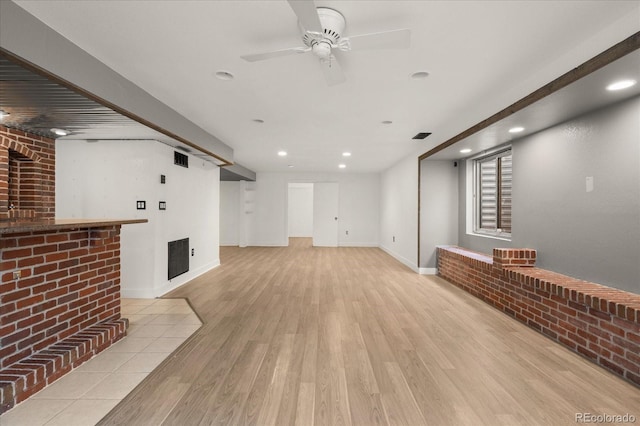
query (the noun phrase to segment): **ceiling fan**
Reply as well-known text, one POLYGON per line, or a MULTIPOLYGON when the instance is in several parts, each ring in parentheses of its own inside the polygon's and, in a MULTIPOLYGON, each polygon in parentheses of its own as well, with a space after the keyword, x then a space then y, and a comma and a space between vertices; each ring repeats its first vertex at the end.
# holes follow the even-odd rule
POLYGON ((333 53, 333 48, 344 52, 354 50, 377 49, 397 49, 408 48, 410 43, 410 29, 402 29, 345 37, 344 32, 346 21, 343 15, 334 9, 316 6, 313 0, 287 0, 289 4, 298 18, 298 24, 304 46, 288 48, 280 50, 240 56, 246 61, 253 62, 279 57, 310 52, 318 57, 326 81, 329 86, 345 82, 345 76, 339 63, 333 53))

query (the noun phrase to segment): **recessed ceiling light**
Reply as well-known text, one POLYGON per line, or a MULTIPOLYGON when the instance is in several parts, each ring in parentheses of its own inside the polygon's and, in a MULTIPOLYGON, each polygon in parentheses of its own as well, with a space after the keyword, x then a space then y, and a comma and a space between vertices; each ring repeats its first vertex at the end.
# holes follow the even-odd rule
POLYGON ((343 152, 342 155, 344 157, 350 157, 351 155, 351 153, 349 152, 343 152))
POLYGON ((277 153, 279 154, 277 155, 282 157, 287 156, 287 152, 285 151, 280 151, 277 153))
POLYGON ((507 131, 510 133, 519 133, 525 130, 523 127, 514 127, 510 129, 507 131))
POLYGON ((51 129, 50 129, 53 133, 59 136, 65 136, 69 134, 69 132, 63 129, 53 128, 51 129))
POLYGON ((286 167, 290 168, 294 168, 294 165, 289 165, 286 167))
POLYGON ((460 153, 470 153, 472 150, 468 148, 464 148, 466 149, 462 149, 461 148, 460 153))
POLYGON ((429 73, 425 71, 419 71, 411 74, 410 77, 413 79, 419 80, 422 79, 426 79, 429 75, 429 73))
POLYGON ((392 124, 392 121, 390 120, 385 120, 381 122, 383 123, 382 124, 388 125, 392 124))
POLYGON ((216 78, 226 81, 232 80, 234 79, 234 75, 231 73, 227 71, 224 71, 220 70, 222 71, 217 71, 215 74, 216 78))
POLYGON ((346 165, 344 164, 339 164, 339 165, 338 167, 342 169, 346 168, 346 165))
POLYGON ((633 86, 637 83, 635 80, 623 80, 611 84, 606 87, 607 90, 612 91, 622 90, 633 86))
POLYGON ((265 122, 263 119, 253 119, 252 121, 256 123, 257 123, 261 124, 265 122))

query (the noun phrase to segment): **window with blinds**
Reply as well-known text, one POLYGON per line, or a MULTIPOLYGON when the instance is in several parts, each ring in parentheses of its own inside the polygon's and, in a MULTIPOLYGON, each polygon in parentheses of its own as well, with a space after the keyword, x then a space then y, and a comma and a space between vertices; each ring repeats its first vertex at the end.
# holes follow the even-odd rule
POLYGON ((512 160, 511 149, 509 148, 475 160, 475 183, 474 181, 476 199, 475 220, 475 231, 500 235, 507 235, 511 234, 512 214, 512 160))

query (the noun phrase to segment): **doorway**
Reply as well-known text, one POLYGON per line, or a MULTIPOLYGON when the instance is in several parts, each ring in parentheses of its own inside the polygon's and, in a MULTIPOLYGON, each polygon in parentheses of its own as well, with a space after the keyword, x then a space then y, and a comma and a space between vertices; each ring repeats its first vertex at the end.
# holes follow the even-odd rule
POLYGON ((313 234, 314 183, 288 183, 288 238, 311 238, 313 234))
POLYGON ((328 247, 338 247, 338 183, 329 182, 325 183, 314 183, 313 194, 314 198, 313 215, 313 246, 328 247))
POLYGON ((332 182, 321 182, 317 183, 288 183, 288 221, 287 230, 289 238, 306 238, 312 241, 312 246, 329 247, 338 247, 338 183, 332 182))

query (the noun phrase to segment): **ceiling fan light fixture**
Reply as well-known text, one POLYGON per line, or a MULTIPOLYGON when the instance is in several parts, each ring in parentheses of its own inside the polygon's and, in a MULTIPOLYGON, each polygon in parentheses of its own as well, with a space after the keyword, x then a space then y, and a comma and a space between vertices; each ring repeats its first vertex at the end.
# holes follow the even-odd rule
POLYGON ((323 40, 323 41, 318 42, 314 42, 312 45, 312 51, 315 55, 321 59, 328 59, 331 55, 331 46, 328 42, 323 40))
POLYGON ((332 51, 348 52, 354 50, 383 49, 407 49, 410 45, 410 30, 406 28, 358 35, 345 36, 344 32, 346 25, 346 19, 339 11, 325 7, 316 7, 314 1, 288 0, 289 5, 298 18, 298 27, 305 47, 292 47, 260 53, 241 55, 241 58, 248 62, 253 62, 303 53, 310 52, 318 59, 327 85, 331 86, 346 82, 346 78, 339 62, 340 56, 335 56, 332 51))

